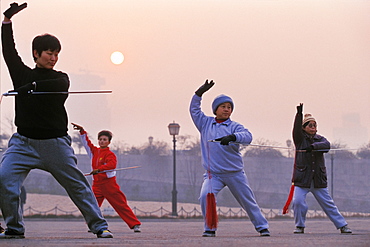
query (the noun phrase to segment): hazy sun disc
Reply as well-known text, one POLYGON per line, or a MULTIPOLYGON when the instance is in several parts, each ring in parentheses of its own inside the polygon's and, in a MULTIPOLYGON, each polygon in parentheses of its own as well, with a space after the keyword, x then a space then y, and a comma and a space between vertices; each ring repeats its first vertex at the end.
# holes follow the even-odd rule
POLYGON ((110 59, 111 57, 111 62, 114 64, 118 65, 122 63, 124 60, 124 56, 121 52, 117 51, 116 51, 112 53, 110 59))

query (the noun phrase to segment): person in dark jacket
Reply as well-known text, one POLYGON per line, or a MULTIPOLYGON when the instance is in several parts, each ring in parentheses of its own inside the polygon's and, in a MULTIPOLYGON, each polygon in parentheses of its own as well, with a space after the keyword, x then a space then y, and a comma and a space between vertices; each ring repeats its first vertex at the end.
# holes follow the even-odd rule
POLYGON ((32 43, 32 52, 36 68, 31 68, 24 64, 15 47, 11 17, 28 6, 26 3, 20 5, 13 3, 5 12, 1 32, 3 55, 11 77, 14 89, 18 94, 15 98, 15 124, 17 128, 17 132, 13 134, 9 141, 8 148, 2 158, 0 168, 0 206, 7 228, 4 233, 0 233, 0 239, 17 238, 24 238, 25 228, 20 201, 21 188, 25 179, 32 169, 40 169, 48 172, 61 184, 84 217, 91 231, 101 238, 112 238, 113 236, 108 229, 108 224, 101 214, 100 210, 89 183, 83 174, 77 167, 77 160, 71 145, 71 138, 67 133, 67 125, 68 121, 67 114, 64 104, 68 96, 67 94, 47 95, 34 95, 29 92, 35 91, 48 92, 69 91, 69 80, 66 73, 54 70, 61 47, 59 40, 54 35, 46 34, 35 37, 32 43))
POLYGON ((310 192, 312 193, 326 214, 336 227, 342 233, 352 233, 351 229, 347 227, 347 223, 339 211, 329 193, 327 187, 327 178, 324 154, 330 150, 330 142, 324 137, 317 134, 317 123, 314 117, 310 114, 305 114, 303 119, 303 103, 297 106, 297 112, 295 118, 293 130, 293 140, 297 151, 296 154, 296 159, 293 176, 293 182, 295 186, 293 201, 293 205, 295 224, 296 228, 293 233, 303 234, 304 232, 306 216, 308 209, 306 202, 306 195, 310 192))

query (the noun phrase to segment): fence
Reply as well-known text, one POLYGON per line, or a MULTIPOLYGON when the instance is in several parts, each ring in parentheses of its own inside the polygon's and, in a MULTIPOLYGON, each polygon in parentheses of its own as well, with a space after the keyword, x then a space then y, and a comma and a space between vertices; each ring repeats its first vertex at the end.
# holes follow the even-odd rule
MULTIPOLYGON (((117 172, 117 181, 128 199, 132 201, 153 201, 168 202, 172 201, 173 173, 172 156, 126 155, 118 155, 120 167, 140 166, 140 168, 117 172)), ((348 160, 339 158, 334 161, 327 159, 328 189, 334 200, 336 205, 341 211, 365 213, 370 213, 370 194, 367 190, 370 186, 370 159, 364 160, 348 160)), ((279 208, 284 206, 291 184, 292 165, 295 161, 291 158, 264 158, 246 157, 245 162, 245 171, 248 177, 249 184, 254 192, 258 205, 262 208, 279 208)), ((203 178, 204 169, 200 164, 200 156, 189 156, 178 154, 177 159, 177 201, 185 203, 197 203, 203 178)), ((49 173, 35 169, 28 176, 24 184, 29 193, 60 195, 67 195, 65 191, 49 173)), ((217 196, 217 206, 224 207, 239 207, 238 203, 226 187, 217 196)), ((87 172, 91 170, 90 160, 87 155, 78 155, 79 167, 82 171, 87 172)), ((322 210, 313 196, 309 194, 306 199, 310 209, 315 210, 322 210)))
MULTIPOLYGON (((50 210, 42 211, 29 207, 24 210, 24 217, 82 217, 80 210, 66 211, 56 206, 50 210)), ((153 211, 143 211, 136 207, 131 208, 137 217, 142 218, 174 218, 172 215, 172 211, 168 210, 163 207, 153 211)), ((222 210, 220 207, 217 211, 219 217, 222 218, 236 219, 243 218, 249 218, 246 212, 241 208, 230 208, 226 210, 222 210)), ((293 212, 291 209, 286 215, 282 215, 281 209, 261 209, 262 214, 268 219, 281 218, 293 218, 293 212)), ((178 216, 176 218, 202 218, 202 213, 198 208, 194 207, 194 209, 186 211, 182 206, 177 212, 178 216)), ((309 210, 306 216, 308 218, 328 217, 323 211, 317 210, 309 210)), ((345 217, 370 217, 370 213, 341 212, 345 217)), ((115 215, 110 217, 120 217, 115 215)))

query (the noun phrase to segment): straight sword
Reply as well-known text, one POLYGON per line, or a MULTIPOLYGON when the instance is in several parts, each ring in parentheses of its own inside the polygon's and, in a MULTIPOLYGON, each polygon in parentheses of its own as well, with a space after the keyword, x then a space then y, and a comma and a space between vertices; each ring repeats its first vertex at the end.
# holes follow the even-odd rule
MULTIPOLYGON (((332 149, 328 149, 312 150, 312 152, 320 152, 337 151, 342 151, 357 150, 357 149, 339 148, 334 148, 332 149)), ((294 149, 293 148, 277 146, 264 145, 254 144, 241 144, 244 145, 248 146, 263 147, 273 148, 284 149, 289 149, 294 150, 294 149)), ((220 142, 220 141, 213 140, 209 140, 209 142, 221 143, 220 142)), ((294 151, 299 152, 306 152, 306 150, 296 150, 294 151)), ((236 142, 230 142, 232 144, 236 142)))
MULTIPOLYGON (((141 167, 139 166, 131 166, 133 167, 118 168, 119 169, 106 170, 98 172, 97 174, 102 173, 110 172, 114 171, 118 171, 122 170, 133 169, 141 167)), ((88 173, 85 173, 84 176, 88 176, 93 174, 88 173)))
MULTIPOLYGON (((100 93, 112 93, 112 90, 96 90, 94 91, 67 91, 49 92, 45 92, 31 91, 27 94, 35 95, 39 95, 62 94, 83 94, 100 93)), ((4 96, 17 96, 18 94, 19 93, 15 91, 12 91, 1 94, 4 96)))

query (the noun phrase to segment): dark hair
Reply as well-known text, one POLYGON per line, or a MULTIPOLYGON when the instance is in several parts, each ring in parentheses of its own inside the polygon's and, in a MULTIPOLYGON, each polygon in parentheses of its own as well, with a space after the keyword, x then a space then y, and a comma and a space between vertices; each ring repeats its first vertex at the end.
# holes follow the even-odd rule
POLYGON ((39 35, 34 38, 32 42, 32 54, 35 62, 36 62, 36 58, 33 53, 33 52, 35 49, 37 53, 40 57, 43 51, 47 51, 47 50, 60 52, 61 48, 61 45, 58 39, 54 36, 50 34, 42 34, 44 35, 39 35))
POLYGON ((113 135, 112 132, 111 132, 107 130, 103 130, 98 133, 98 138, 99 140, 100 136, 107 136, 109 141, 111 141, 113 135))

